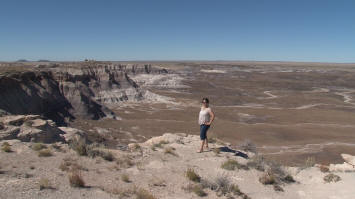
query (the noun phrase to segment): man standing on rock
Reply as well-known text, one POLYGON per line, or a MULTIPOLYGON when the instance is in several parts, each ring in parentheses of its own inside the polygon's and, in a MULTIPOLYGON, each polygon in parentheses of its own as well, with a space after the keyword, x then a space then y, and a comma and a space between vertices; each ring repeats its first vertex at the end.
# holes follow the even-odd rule
POLYGON ((205 144, 208 151, 208 145, 207 132, 214 119, 215 115, 214 114, 209 106, 209 102, 208 98, 203 98, 202 101, 202 106, 199 114, 199 118, 198 122, 200 126, 200 137, 202 141, 200 150, 196 151, 199 153, 203 152, 203 148, 205 144))

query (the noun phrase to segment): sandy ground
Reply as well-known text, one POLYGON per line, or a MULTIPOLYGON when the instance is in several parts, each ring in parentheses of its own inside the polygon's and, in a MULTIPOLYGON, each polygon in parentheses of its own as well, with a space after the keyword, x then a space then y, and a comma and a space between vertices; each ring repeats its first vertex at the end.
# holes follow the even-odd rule
MULTIPOLYGON (((140 147, 133 147, 132 151, 110 150, 114 155, 115 160, 111 162, 98 157, 94 158, 79 156, 65 144, 60 144, 61 151, 52 150, 54 156, 48 157, 38 157, 36 152, 29 147, 34 143, 23 143, 16 140, 9 140, 13 152, 9 153, 1 152, 0 157, 1 168, 0 181, 0 198, 121 198, 118 194, 135 186, 147 190, 157 198, 199 198, 195 194, 185 190, 186 186, 198 184, 190 181, 185 174, 187 168, 192 168, 203 180, 214 181, 219 177, 227 178, 229 183, 238 185, 241 191, 253 199, 275 199, 280 198, 298 199, 302 198, 323 199, 329 198, 354 199, 355 193, 352 187, 355 182, 355 176, 353 172, 334 172, 341 177, 341 181, 328 183, 324 182, 323 177, 329 173, 323 173, 316 167, 301 169, 292 167, 284 168, 297 182, 290 184, 282 184, 283 192, 276 192, 271 185, 262 185, 258 179, 264 173, 255 169, 245 170, 239 169, 232 171, 222 169, 221 164, 228 160, 235 160, 241 164, 245 164, 251 159, 245 159, 245 155, 251 157, 255 154, 238 151, 234 151, 228 147, 228 144, 216 143, 210 143, 211 150, 200 153, 195 152, 200 142, 199 137, 192 135, 182 135, 166 134, 160 137, 155 137, 144 143, 139 144, 140 147), (59 166, 66 161, 80 165, 80 171, 87 187, 83 188, 70 187, 68 179, 68 171, 63 171, 59 166), (130 157, 133 163, 131 167, 123 167, 116 163, 124 157, 130 157), (40 190, 39 185, 40 179, 47 179, 51 188, 40 190), (156 147, 154 151, 151 146, 163 140, 169 142, 160 148, 156 147), (122 177, 123 173, 129 177, 129 182, 123 182, 122 177), (170 147, 174 147, 173 154, 164 152, 170 147), (212 150, 218 148, 222 150, 217 155, 212 150), (243 156, 235 154, 244 154, 243 156)), ((208 194, 205 198, 226 198, 226 196, 217 196, 216 192, 205 187, 204 191, 208 194)), ((128 198, 135 197, 131 194, 128 198)))
POLYGON ((148 100, 144 102, 120 104, 113 108, 121 120, 85 121, 75 121, 73 126, 89 130, 96 126, 108 129, 122 142, 143 141, 153 136, 157 136, 166 133, 177 133, 198 134, 199 128, 196 122, 202 97, 210 97, 211 106, 216 115, 216 119, 210 131, 210 135, 237 145, 247 139, 255 143, 261 152, 273 159, 289 165, 301 165, 308 156, 315 157, 317 162, 327 164, 334 162, 341 162, 340 153, 349 153, 354 155, 355 125, 354 84, 355 64, 314 63, 256 62, 154 62, 153 66, 168 68, 173 73, 166 76, 152 76, 146 75, 134 77, 139 83, 141 87, 155 94, 153 100, 148 100))

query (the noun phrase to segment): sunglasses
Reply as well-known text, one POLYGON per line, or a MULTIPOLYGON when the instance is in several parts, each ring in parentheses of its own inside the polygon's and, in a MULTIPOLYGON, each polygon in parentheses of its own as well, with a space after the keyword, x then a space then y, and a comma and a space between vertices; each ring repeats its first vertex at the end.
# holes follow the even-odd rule
POLYGON ((204 101, 202 103, 206 104, 208 103, 204 101))

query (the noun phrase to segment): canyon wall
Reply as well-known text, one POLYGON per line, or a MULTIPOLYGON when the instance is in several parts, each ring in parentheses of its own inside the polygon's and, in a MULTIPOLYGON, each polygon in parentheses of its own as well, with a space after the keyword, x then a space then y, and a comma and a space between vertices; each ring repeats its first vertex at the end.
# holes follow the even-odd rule
POLYGON ((51 68, 32 69, 32 71, 7 73, 0 75, 0 109, 11 114, 37 114, 51 119, 61 125, 65 125, 68 121, 76 118, 93 119, 99 119, 105 117, 115 118, 115 114, 109 109, 107 105, 118 105, 127 101, 139 101, 144 99, 144 92, 135 81, 130 77, 139 74, 154 74, 169 73, 166 69, 155 68, 148 65, 116 65, 112 64, 104 65, 91 63, 87 65, 67 65, 51 68))

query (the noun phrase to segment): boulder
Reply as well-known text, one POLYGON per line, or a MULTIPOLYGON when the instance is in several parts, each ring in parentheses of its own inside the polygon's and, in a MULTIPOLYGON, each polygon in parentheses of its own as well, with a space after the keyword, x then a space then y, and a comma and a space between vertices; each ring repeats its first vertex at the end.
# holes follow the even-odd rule
POLYGON ((87 135, 84 131, 77 129, 69 127, 58 127, 61 131, 65 132, 62 136, 67 143, 69 143, 73 141, 77 141, 81 140, 85 142, 85 143, 89 143, 89 141, 87 135))
POLYGON ((56 142, 60 142, 64 141, 63 137, 60 135, 64 134, 64 132, 55 126, 52 125, 54 124, 50 122, 50 123, 46 120, 38 119, 34 119, 36 120, 30 120, 30 124, 28 125, 22 125, 21 128, 20 132, 17 136, 18 139, 25 142, 30 142, 28 141, 36 142, 51 143, 56 142))
POLYGON ((38 119, 41 117, 38 115, 9 115, 0 118, 0 122, 1 122, 6 125, 20 126, 26 122, 31 120, 38 119))
POLYGON ((9 115, 11 116, 6 116, 1 118, 2 122, 6 125, 20 126, 24 123, 25 117, 25 115, 9 115))
POLYGON ((346 161, 342 164, 330 164, 329 169, 330 171, 347 172, 354 172, 355 170, 355 156, 354 156, 347 154, 341 154, 342 158, 346 161))
POLYGON ((10 126, 2 126, 3 128, 4 129, 0 130, 0 140, 5 140, 16 139, 16 138, 20 131, 20 127, 10 126))
POLYGON ((355 156, 354 156, 347 154, 341 154, 342 158, 346 161, 345 162, 351 165, 355 166, 355 156))

